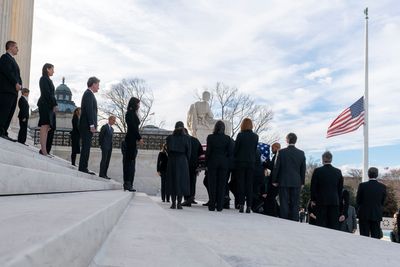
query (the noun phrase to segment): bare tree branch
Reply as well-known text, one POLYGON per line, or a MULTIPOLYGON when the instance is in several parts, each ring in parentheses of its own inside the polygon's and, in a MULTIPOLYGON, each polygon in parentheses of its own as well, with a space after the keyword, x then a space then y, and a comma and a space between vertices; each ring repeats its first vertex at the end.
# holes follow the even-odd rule
POLYGON ((127 79, 124 79, 120 82, 112 86, 110 90, 105 93, 105 95, 107 102, 104 107, 99 108, 107 119, 109 115, 113 115, 117 117, 116 125, 120 132, 126 132, 127 128, 125 120, 125 116, 128 103, 131 97, 135 97, 139 99, 141 103, 139 111, 139 117, 141 121, 139 128, 141 128, 148 123, 150 117, 153 113, 151 111, 154 101, 154 97, 151 89, 147 86, 145 81, 143 79, 135 78, 131 78, 127 79))

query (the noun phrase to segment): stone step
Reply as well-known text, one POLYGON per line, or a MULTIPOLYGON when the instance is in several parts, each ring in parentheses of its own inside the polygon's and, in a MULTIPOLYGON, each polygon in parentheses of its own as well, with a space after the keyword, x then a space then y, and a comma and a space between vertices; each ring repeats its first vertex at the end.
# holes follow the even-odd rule
POLYGON ((57 158, 54 160, 51 158, 46 157, 37 153, 25 153, 10 151, 11 150, 0 149, 0 162, 6 164, 22 167, 45 171, 60 174, 58 173, 67 174, 73 176, 103 181, 105 180, 96 175, 92 175, 78 171, 75 166, 70 165, 70 164, 66 166, 63 162, 61 164, 57 164, 59 160, 57 158))
POLYGON ((55 156, 55 157, 50 158, 39 154, 39 148, 33 146, 29 146, 25 145, 15 142, 11 142, 2 138, 0 138, 0 151, 9 151, 30 157, 36 158, 43 159, 49 162, 51 162, 58 165, 63 166, 74 169, 77 167, 71 166, 70 162, 69 162, 64 159, 55 156))
POLYGON ((103 179, 99 180, 82 178, 77 176, 72 176, 69 174, 59 173, 59 174, 51 172, 16 166, 0 163, 0 195, 25 194, 51 193, 62 192, 86 191, 95 190, 106 190, 121 189, 121 185, 117 182, 103 179))
MULTIPOLYGON (((179 224, 152 200, 147 195, 143 194, 136 194, 133 200, 129 204, 125 212, 91 263, 90 267, 116 266, 114 267, 132 266, 229 266, 224 260, 200 241, 192 238, 187 228, 179 224)), ((181 211, 173 210, 178 214, 186 211, 181 211)))
POLYGON ((87 266, 118 220, 129 202, 133 194, 121 191, 103 191, 97 192, 20 196, 0 197, 0 253, 0 266, 9 267, 23 267, 30 266, 34 267, 55 266, 66 267, 87 266))

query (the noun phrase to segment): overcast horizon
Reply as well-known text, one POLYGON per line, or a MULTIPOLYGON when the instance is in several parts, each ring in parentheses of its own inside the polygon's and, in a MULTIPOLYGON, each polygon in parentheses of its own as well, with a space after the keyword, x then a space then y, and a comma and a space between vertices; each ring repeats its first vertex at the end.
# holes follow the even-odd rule
POLYGON ((394 0, 374 1, 287 1, 135 1, 131 0, 65 1, 35 0, 30 87, 31 91, 30 102, 32 109, 36 104, 39 94, 38 82, 43 64, 49 62, 55 65, 55 75, 51 78, 57 87, 64 76, 73 94, 73 99, 78 107, 88 77, 94 75, 101 79, 99 93, 97 97, 99 104, 104 103, 103 93, 121 79, 138 77, 145 80, 154 93, 154 120, 166 122, 165 128, 171 128, 177 120, 185 121, 190 104, 196 101, 195 92, 222 82, 254 97, 258 102, 272 109, 275 114, 271 129, 281 136, 281 144, 289 131, 298 134, 298 146, 315 159, 319 159, 321 153, 327 149, 333 152, 335 165, 345 168, 361 168, 363 139, 362 127, 355 132, 325 139, 327 127, 342 111, 361 97, 364 92, 364 65, 365 21, 363 11, 365 7, 369 6, 369 66, 370 164, 381 167, 400 168, 398 153, 400 149, 400 121, 397 101, 400 97, 398 77, 400 52, 400 3, 394 0))

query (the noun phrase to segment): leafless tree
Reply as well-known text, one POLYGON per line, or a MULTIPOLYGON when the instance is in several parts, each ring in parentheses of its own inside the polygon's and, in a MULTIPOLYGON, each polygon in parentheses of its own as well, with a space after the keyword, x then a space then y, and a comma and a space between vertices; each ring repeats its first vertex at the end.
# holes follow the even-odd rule
POLYGON ((350 169, 348 172, 349 177, 361 179, 362 177, 362 169, 350 169))
POLYGON ((235 137, 240 130, 240 126, 243 119, 247 117, 252 119, 254 126, 254 132, 260 135, 262 140, 267 143, 272 143, 279 139, 278 134, 267 132, 270 128, 270 124, 273 118, 273 113, 271 109, 263 105, 256 104, 255 100, 250 95, 241 93, 238 88, 229 86, 221 82, 217 82, 215 86, 211 88, 204 88, 211 93, 212 101, 210 99, 210 105, 216 118, 219 118, 230 122, 232 126, 232 132, 231 136, 235 137))
POLYGON ((120 132, 127 132, 127 127, 125 121, 125 116, 127 109, 128 103, 131 97, 137 97, 140 101, 139 117, 141 121, 139 128, 141 128, 149 122, 151 115, 155 114, 152 113, 152 109, 154 98, 152 91, 146 84, 145 80, 137 78, 130 78, 128 79, 124 79, 120 82, 112 86, 110 90, 105 93, 105 97, 107 100, 106 104, 100 108, 104 118, 108 118, 108 116, 112 115, 116 116, 117 120, 116 125, 120 132))
POLYGON ((382 176, 383 179, 398 180, 400 179, 400 168, 396 168, 392 169, 388 169, 390 170, 382 176))

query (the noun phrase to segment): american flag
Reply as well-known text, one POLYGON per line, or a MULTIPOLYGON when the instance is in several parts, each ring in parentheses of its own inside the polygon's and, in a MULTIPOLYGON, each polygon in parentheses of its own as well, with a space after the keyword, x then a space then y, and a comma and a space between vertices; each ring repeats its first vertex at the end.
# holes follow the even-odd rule
POLYGON ((261 162, 263 162, 270 158, 270 145, 263 143, 259 142, 258 145, 258 149, 260 150, 261 154, 261 162))
POLYGON ((365 114, 364 105, 364 98, 362 97, 358 100, 348 108, 345 109, 331 124, 328 128, 327 133, 327 138, 343 134, 357 130, 360 126, 364 124, 364 112, 365 114))

